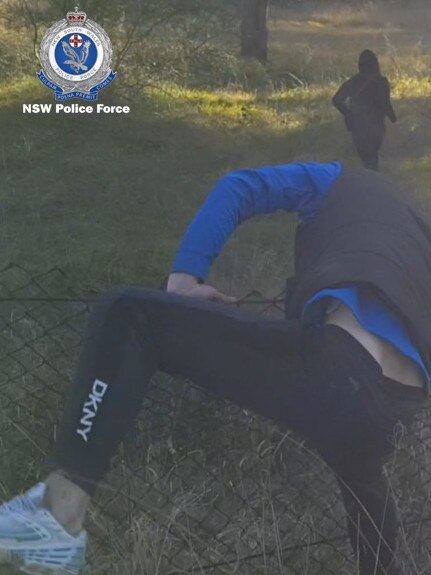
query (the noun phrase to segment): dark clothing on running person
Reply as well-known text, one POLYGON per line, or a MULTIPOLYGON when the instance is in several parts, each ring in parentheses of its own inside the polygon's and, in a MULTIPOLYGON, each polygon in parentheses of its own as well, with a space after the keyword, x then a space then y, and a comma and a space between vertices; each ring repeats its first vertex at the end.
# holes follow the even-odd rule
MULTIPOLYGON (((346 508, 350 539, 357 556, 361 575, 401 575, 395 555, 398 524, 395 502, 383 470, 385 462, 393 450, 395 436, 412 422, 415 412, 425 404, 424 390, 401 384, 383 375, 381 366, 361 344, 345 330, 320 320, 306 322, 300 313, 284 320, 260 318, 233 307, 143 288, 118 288, 101 297, 90 317, 80 363, 49 467, 66 471, 76 483, 91 494, 107 471, 112 455, 137 416, 151 378, 157 370, 188 379, 200 386, 301 434, 314 446, 336 474, 346 508)), ((431 274, 431 235, 420 217, 386 192, 387 180, 367 170, 343 171, 324 186, 317 211, 305 209, 305 227, 299 229, 297 258, 302 253, 310 272, 319 267, 320 258, 324 257, 326 277, 339 277, 341 270, 336 257, 331 263, 324 256, 339 251, 339 241, 347 229, 355 230, 340 258, 344 270, 346 253, 363 269, 369 249, 356 234, 360 229, 369 241, 377 240, 369 260, 369 280, 366 292, 374 292, 374 298, 406 324, 410 343, 418 348, 427 373, 430 343, 429 322, 431 274), (366 188, 375 185, 374 195, 388 208, 387 220, 393 216, 399 239, 375 217, 374 207, 367 209, 368 194, 356 194, 356 204, 349 214, 343 206, 342 190, 356 189, 362 177, 366 188), (330 212, 337 219, 337 204, 348 221, 313 247, 313 229, 325 229, 330 212), (406 265, 401 243, 410 235, 417 251, 406 265), (412 304, 404 304, 402 296, 410 281, 419 288, 411 293, 412 304), (385 271, 393 284, 394 273, 399 274, 401 292, 385 283, 385 271), (389 258, 383 241, 387 234, 397 244, 389 258), (313 262, 312 249, 322 252, 313 262), (409 269, 398 271, 405 264, 409 269)), ((219 194, 210 196, 206 202, 222 202, 210 218, 205 204, 186 234, 185 245, 196 245, 196 262, 191 249, 183 256, 182 271, 193 275, 206 258, 198 246, 204 245, 205 227, 200 227, 199 219, 220 232, 224 218, 229 218, 229 193, 219 194)), ((298 195, 289 176, 289 166, 264 169, 265 178, 258 174, 259 191, 238 185, 239 195, 251 218, 257 204, 273 206, 273 195, 283 190, 287 197, 298 195)), ((298 281, 291 300, 294 309, 317 278, 304 272, 297 260, 298 281)), ((305 298, 303 309, 313 305, 313 296, 327 288, 352 288, 364 293, 362 282, 353 277, 350 286, 320 285, 314 294, 305 298)), ((309 171, 297 164, 292 167, 295 177, 303 170, 308 192, 323 179, 312 182, 319 164, 309 171)), ((320 169, 327 183, 328 164, 320 169)), ((295 208, 308 204, 304 199, 295 208)))
POLYGON ((347 80, 338 90, 332 100, 333 104, 344 117, 347 129, 351 132, 353 141, 364 167, 376 170, 378 169, 378 153, 383 141, 385 133, 385 117, 389 118, 391 122, 396 122, 397 119, 390 100, 390 88, 388 80, 380 74, 379 63, 374 53, 369 50, 364 50, 361 54, 359 60, 359 73, 347 80))

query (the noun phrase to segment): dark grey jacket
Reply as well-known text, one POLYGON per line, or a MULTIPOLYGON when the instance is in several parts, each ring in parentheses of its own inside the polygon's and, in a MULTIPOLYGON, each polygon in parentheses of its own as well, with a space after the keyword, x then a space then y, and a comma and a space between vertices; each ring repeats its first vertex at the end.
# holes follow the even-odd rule
POLYGON ((298 227, 295 242, 295 277, 290 286, 290 292, 286 307, 288 317, 299 319, 305 304, 311 296, 324 288, 358 286, 375 291, 384 302, 402 317, 409 335, 419 351, 430 374, 431 370, 431 226, 407 201, 401 193, 397 195, 395 183, 383 175, 364 169, 345 169, 329 191, 318 214, 298 227))

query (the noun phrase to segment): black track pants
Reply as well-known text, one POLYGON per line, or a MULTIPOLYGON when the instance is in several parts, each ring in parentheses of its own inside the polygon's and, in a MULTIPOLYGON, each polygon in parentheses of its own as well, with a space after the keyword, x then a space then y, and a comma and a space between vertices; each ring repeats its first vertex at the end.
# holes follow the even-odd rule
POLYGON ((385 129, 383 125, 373 124, 365 122, 360 123, 359 120, 352 131, 352 139, 364 167, 373 170, 378 170, 379 160, 379 151, 384 139, 385 129))
POLYGON ((359 343, 345 331, 333 325, 304 329, 296 322, 258 318, 235 307, 178 296, 159 291, 136 288, 113 289, 99 299, 90 317, 79 367, 49 467, 64 470, 91 495, 106 472, 113 453, 138 414, 150 380, 157 370, 192 380, 196 384, 301 434, 312 443, 337 474, 347 512, 350 538, 354 549, 358 551, 362 575, 398 574, 393 558, 397 528, 396 510, 383 470, 383 464, 392 450, 392 438, 400 425, 409 425, 414 413, 425 401, 422 391, 393 382, 382 375, 381 368, 359 343))

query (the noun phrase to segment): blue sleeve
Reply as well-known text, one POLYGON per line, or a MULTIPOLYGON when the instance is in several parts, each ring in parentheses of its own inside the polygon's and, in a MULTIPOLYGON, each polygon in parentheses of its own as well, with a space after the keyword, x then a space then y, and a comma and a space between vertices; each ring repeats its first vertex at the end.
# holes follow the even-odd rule
POLYGON ((247 169, 233 172, 218 181, 188 227, 173 263, 172 272, 183 272, 202 278, 206 277, 213 262, 220 252, 228 238, 240 223, 256 215, 272 213, 278 210, 297 213, 304 220, 311 218, 319 209, 325 195, 343 169, 339 162, 325 163, 310 162, 266 167, 255 169, 247 169))

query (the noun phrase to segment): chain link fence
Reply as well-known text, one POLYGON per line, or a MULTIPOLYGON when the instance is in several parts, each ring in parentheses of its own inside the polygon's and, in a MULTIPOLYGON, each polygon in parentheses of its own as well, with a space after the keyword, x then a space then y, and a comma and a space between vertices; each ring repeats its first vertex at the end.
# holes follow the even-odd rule
MULTIPOLYGON (((351 575, 357 572, 345 528, 344 513, 334 478, 323 462, 292 433, 282 433, 277 427, 246 411, 210 396, 191 384, 159 374, 155 379, 136 425, 116 455, 113 466, 92 507, 88 527, 92 536, 89 554, 90 572, 129 575, 225 574, 256 575, 351 575)), ((38 468, 54 440, 66 390, 72 378, 91 301, 76 294, 59 268, 36 276, 15 265, 0 271, 0 499, 7 498, 34 482, 38 468)), ((399 438, 397 449, 387 468, 402 520, 402 554, 406 575, 431 572, 431 556, 428 542, 431 535, 431 425, 429 409, 419 413, 413 432, 399 438)), ((283 315, 283 294, 271 301, 253 292, 241 303, 261 314, 283 315)))

